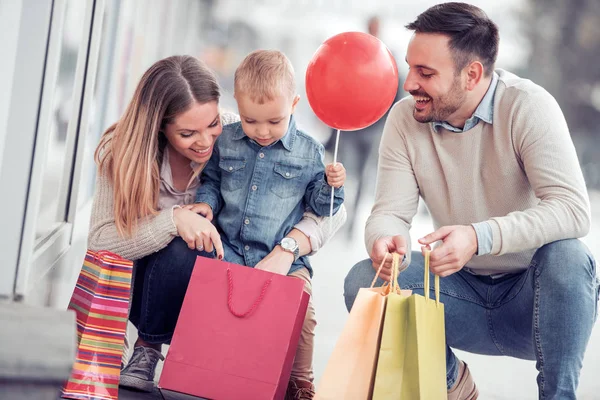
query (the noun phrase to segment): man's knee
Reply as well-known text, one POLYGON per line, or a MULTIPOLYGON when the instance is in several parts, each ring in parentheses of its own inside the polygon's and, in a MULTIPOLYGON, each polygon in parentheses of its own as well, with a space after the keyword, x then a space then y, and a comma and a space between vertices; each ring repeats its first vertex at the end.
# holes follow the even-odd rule
POLYGON ((372 268, 372 263, 370 259, 365 259, 354 265, 346 276, 344 283, 344 295, 347 309, 350 311, 356 297, 360 288, 368 287, 375 274, 374 270, 372 268))
POLYGON ((574 239, 566 239, 548 243, 537 250, 533 258, 536 269, 536 275, 542 275, 551 276, 552 280, 559 284, 563 283, 566 287, 575 284, 580 276, 582 279, 591 278, 595 279, 596 271, 594 259, 589 250, 580 240, 574 239))

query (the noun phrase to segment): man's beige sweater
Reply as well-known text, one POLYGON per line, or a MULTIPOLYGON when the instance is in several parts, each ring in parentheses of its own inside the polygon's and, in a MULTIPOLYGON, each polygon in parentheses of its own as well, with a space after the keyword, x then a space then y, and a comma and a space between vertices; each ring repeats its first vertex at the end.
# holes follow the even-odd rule
POLYGON ((430 123, 419 123, 413 117, 414 100, 410 97, 401 100, 394 106, 387 119, 379 151, 379 162, 375 203, 366 225, 365 241, 369 254, 376 239, 390 235, 404 235, 410 243, 409 229, 421 195, 427 206, 436 229, 442 226, 473 223, 487 221, 493 230, 492 254, 473 257, 466 265, 477 274, 513 272, 527 268, 536 249, 547 243, 562 239, 582 237, 590 230, 590 206, 583 177, 565 119, 555 99, 540 86, 502 70, 498 70, 499 80, 494 99, 493 125, 480 121, 474 128, 459 134, 440 128, 437 132, 430 123))

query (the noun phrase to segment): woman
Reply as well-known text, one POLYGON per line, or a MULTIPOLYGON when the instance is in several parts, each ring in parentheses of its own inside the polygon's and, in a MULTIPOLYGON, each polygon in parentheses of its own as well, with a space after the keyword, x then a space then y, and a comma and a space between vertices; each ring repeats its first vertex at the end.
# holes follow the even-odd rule
MULTIPOLYGON (((154 374, 158 360, 163 358, 160 352, 162 344, 170 342, 197 255, 223 257, 223 250, 216 228, 202 216, 180 207, 194 202, 202 167, 210 158, 215 140, 221 133, 222 125, 237 120, 237 116, 230 114, 221 115, 218 106, 220 89, 215 76, 204 64, 191 56, 176 56, 157 61, 142 77, 122 118, 105 132, 96 151, 96 161, 98 165, 97 189, 94 201, 88 247, 93 250, 108 250, 135 261, 135 277, 130 319, 139 331, 131 359, 121 374, 121 385, 145 391, 152 391, 154 374)), ((296 240, 302 256, 318 250, 345 221, 346 215, 343 209, 329 222, 308 213, 287 236, 296 240)), ((280 247, 276 247, 261 263, 275 263, 290 262, 280 247)))

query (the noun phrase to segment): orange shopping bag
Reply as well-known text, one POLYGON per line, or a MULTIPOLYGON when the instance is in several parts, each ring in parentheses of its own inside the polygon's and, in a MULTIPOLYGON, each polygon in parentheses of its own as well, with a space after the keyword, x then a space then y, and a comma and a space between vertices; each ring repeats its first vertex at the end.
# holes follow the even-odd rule
MULTIPOLYGON (((319 384, 315 399, 324 400, 365 400, 371 398, 379 349, 385 307, 387 298, 390 293, 398 293, 396 286, 392 287, 386 284, 381 287, 373 287, 383 266, 383 261, 370 287, 360 289, 349 315, 347 322, 336 344, 319 384)), ((403 295, 409 295, 411 291, 403 291, 403 295)))

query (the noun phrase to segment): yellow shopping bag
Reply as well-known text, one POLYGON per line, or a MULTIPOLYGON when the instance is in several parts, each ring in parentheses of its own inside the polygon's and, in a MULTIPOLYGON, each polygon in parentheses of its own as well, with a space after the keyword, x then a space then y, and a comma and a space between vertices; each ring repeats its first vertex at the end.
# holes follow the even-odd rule
MULTIPOLYGON (((373 394, 373 400, 391 400, 396 399, 419 400, 438 400, 447 398, 446 373, 446 355, 444 313, 444 306, 439 301, 439 277, 435 275, 435 300, 429 298, 429 251, 425 251, 424 292, 425 296, 413 295, 408 297, 392 294, 388 295, 373 394)), ((398 264, 398 258, 394 257, 394 264, 398 264)))
POLYGON ((371 398, 375 371, 379 349, 382 321, 385 307, 386 299, 393 288, 386 285, 374 289, 375 282, 384 263, 382 263, 370 287, 360 289, 343 330, 338 340, 319 383, 315 398, 321 400, 365 400, 371 398))

